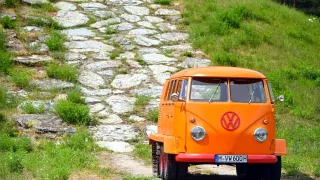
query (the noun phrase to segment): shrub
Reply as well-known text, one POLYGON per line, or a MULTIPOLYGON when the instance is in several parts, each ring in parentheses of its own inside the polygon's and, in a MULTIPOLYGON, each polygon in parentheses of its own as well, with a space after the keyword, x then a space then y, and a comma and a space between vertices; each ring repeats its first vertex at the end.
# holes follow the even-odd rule
POLYGON ((65 51, 64 43, 66 40, 66 36, 57 31, 53 31, 50 36, 50 37, 46 39, 46 44, 48 47, 50 51, 65 51))
POLYGON ((151 110, 149 110, 148 115, 149 120, 153 121, 154 122, 158 122, 158 113, 159 113, 157 108, 151 110))
POLYGON ((171 5, 172 4, 172 0, 155 0, 154 3, 164 5, 171 5))
POLYGON ((25 70, 21 69, 17 69, 19 70, 14 70, 10 72, 10 75, 12 80, 16 85, 20 87, 24 87, 28 86, 31 79, 31 76, 29 72, 25 70))
POLYGON ((77 90, 70 91, 67 96, 67 100, 74 103, 81 104, 85 104, 85 99, 81 97, 82 94, 80 90, 76 89, 77 90))
POLYGON ((5 51, 7 46, 7 36, 5 31, 4 30, 0 30, 0 52, 3 51, 5 51))
POLYGON ((51 63, 53 64, 49 64, 46 69, 48 77, 55 78, 64 80, 72 82, 76 82, 77 80, 78 75, 77 73, 77 69, 71 66, 72 65, 65 64, 59 65, 55 63, 51 63))
POLYGON ((149 96, 144 95, 140 95, 136 94, 135 96, 136 98, 135 105, 140 106, 144 106, 148 104, 151 99, 151 97, 149 96))
POLYGON ((183 54, 183 56, 192 57, 193 56, 192 52, 189 51, 185 51, 183 54))
POLYGON ((215 52, 213 59, 217 61, 220 65, 232 66, 236 66, 238 65, 237 56, 230 52, 217 52, 216 54, 215 52))
POLYGON ((22 109, 24 113, 29 114, 43 114, 45 110, 45 105, 44 103, 38 104, 40 105, 35 105, 31 102, 27 102, 21 105, 21 109, 22 109))
POLYGON ((315 81, 316 86, 320 87, 320 77, 318 77, 315 81))
POLYGON ((9 69, 13 66, 12 57, 10 53, 8 52, 1 52, 0 50, 0 73, 8 74, 9 73, 9 69))
POLYGON ((22 3, 22 0, 5 0, 5 6, 8 7, 14 7, 22 3))
POLYGON ((78 104, 65 100, 61 100, 55 107, 56 112, 65 122, 69 123, 78 124, 89 124, 89 123, 91 120, 91 118, 89 114, 89 108, 85 105, 78 104))
POLYGON ((16 23, 13 19, 12 21, 9 16, 4 16, 4 17, 0 19, 0 23, 2 24, 4 28, 8 29, 12 29, 16 27, 16 23))
POLYGON ((244 6, 233 6, 235 7, 229 8, 227 9, 218 14, 218 18, 228 25, 229 27, 236 28, 240 28, 241 22, 243 19, 247 19, 252 16, 252 14, 249 9, 244 6))
POLYGON ((3 123, 7 121, 5 120, 7 120, 5 115, 1 113, 0 114, 0 126, 2 122, 3 123))

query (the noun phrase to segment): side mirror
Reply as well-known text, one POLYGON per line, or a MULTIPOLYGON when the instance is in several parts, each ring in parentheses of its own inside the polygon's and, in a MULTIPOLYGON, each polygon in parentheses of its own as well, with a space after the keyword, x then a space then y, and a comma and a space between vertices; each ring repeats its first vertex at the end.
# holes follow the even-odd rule
POLYGON ((179 97, 177 93, 173 93, 171 96, 171 100, 174 102, 177 102, 179 99, 179 97))
POLYGON ((284 97, 285 96, 281 95, 277 97, 277 101, 282 102, 284 101, 284 97))

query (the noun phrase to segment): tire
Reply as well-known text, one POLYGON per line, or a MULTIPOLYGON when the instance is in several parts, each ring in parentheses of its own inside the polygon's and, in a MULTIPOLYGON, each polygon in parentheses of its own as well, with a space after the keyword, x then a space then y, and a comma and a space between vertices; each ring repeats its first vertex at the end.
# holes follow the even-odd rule
POLYGON ((152 142, 152 164, 153 176, 160 177, 160 164, 159 166, 160 162, 160 147, 157 142, 152 142))
POLYGON ((239 180, 245 180, 246 178, 246 173, 245 175, 246 169, 245 171, 246 165, 247 164, 236 164, 236 172, 239 180))
POLYGON ((279 180, 281 179, 281 175, 282 163, 281 156, 278 156, 277 159, 278 159, 277 163, 268 165, 268 169, 266 170, 268 170, 266 180, 279 180))
POLYGON ((175 161, 175 155, 171 154, 164 153, 164 149, 162 145, 161 147, 160 154, 160 169, 159 167, 160 173, 159 172, 161 179, 166 180, 182 180, 186 179, 188 168, 188 164, 184 163, 180 163, 175 161))

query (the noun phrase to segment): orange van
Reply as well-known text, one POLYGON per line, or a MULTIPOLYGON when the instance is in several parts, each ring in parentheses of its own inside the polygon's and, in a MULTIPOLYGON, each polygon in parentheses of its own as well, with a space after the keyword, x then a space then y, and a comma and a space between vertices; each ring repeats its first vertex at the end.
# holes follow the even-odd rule
MULTIPOLYGON (((184 70, 173 75, 165 82, 159 106, 158 130, 156 134, 151 134, 149 138, 149 142, 152 146, 152 155, 153 171, 154 175, 164 179, 185 179, 187 174, 189 165, 202 164, 235 165, 239 179, 270 180, 279 180, 281 176, 281 156, 286 155, 286 141, 283 139, 276 139, 276 125, 274 112, 275 106, 275 100, 272 93, 271 86, 264 75, 256 71, 242 68, 228 67, 203 67, 199 68, 193 68, 184 70)), ((279 96, 277 100, 284 101, 283 96, 279 96)))

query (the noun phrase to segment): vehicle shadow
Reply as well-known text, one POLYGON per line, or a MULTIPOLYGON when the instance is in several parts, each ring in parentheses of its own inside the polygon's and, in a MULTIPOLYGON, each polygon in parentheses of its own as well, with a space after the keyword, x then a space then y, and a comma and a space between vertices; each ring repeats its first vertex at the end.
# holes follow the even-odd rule
POLYGON ((188 174, 187 180, 238 180, 237 176, 233 175, 211 175, 195 174, 188 174))

